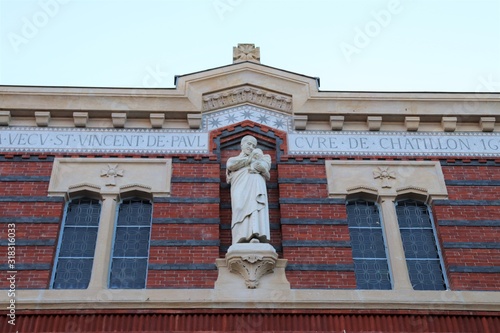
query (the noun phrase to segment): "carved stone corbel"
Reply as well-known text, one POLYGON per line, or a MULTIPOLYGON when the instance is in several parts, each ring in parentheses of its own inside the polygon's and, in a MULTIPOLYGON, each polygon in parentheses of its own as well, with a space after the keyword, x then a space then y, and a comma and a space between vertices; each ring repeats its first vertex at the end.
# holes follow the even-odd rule
POLYGON ((216 262, 219 272, 218 280, 215 283, 215 289, 235 290, 248 289, 266 289, 279 290, 290 289, 290 285, 285 276, 286 259, 279 259, 275 249, 269 243, 238 243, 232 245, 228 250, 225 259, 217 259, 216 262))
POLYGON ((250 289, 255 289, 259 285, 259 281, 261 277, 269 273, 273 273, 276 263, 277 258, 271 257, 266 257, 259 255, 245 255, 241 256, 232 257, 227 259, 227 264, 230 272, 240 274, 245 280, 246 287, 250 289))

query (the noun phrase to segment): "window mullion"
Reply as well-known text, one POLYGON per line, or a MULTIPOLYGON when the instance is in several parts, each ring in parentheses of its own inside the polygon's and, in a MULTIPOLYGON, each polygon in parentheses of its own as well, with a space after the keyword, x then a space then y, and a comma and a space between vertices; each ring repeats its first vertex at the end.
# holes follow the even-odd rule
POLYGON ((384 223, 383 224, 384 232, 386 236, 386 241, 390 265, 393 276, 393 289, 398 290, 409 289, 413 289, 409 277, 407 264, 405 259, 404 250, 398 223, 396 211, 393 198, 387 197, 382 197, 380 205, 384 223))
POLYGON ((112 240, 116 215, 117 199, 117 194, 103 194, 99 228, 97 236, 97 240, 95 253, 94 264, 92 270, 91 280, 89 284, 89 288, 94 289, 107 289, 107 279, 109 272, 109 265, 111 256, 112 240))

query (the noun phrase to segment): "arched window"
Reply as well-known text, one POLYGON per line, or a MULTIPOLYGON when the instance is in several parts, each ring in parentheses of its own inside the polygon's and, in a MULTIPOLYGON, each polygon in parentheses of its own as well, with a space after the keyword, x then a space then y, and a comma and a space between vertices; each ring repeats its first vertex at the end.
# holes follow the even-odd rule
POLYGON ((101 208, 101 204, 98 200, 87 198, 81 198, 73 200, 67 204, 63 221, 52 278, 51 286, 55 289, 86 289, 90 281, 95 250, 101 208))
POLYGON ((391 289, 392 286, 387 258, 387 253, 382 228, 382 224, 379 212, 378 207, 375 203, 361 200, 350 201, 346 204, 349 231, 350 235, 357 287, 359 289, 391 289))
POLYGON ((414 290, 443 290, 447 289, 447 284, 435 231, 430 212, 428 206, 420 202, 413 200, 403 200, 396 202, 396 211, 409 274, 410 280, 414 290))
POLYGON ((117 220, 115 230, 110 272, 109 283, 109 288, 130 289, 140 289, 146 287, 146 282, 152 218, 152 204, 149 200, 145 200, 138 198, 123 200, 119 206, 117 220))

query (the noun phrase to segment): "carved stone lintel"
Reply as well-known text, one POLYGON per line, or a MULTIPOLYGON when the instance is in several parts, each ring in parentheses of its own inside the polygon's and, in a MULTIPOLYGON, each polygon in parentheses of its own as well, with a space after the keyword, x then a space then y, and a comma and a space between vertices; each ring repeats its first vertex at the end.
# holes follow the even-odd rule
POLYGON ((191 129, 199 129, 201 125, 201 121, 202 117, 201 114, 188 114, 187 116, 188 124, 191 129))
POLYGON ((127 118, 127 114, 125 113, 112 113, 112 119, 113 127, 118 128, 123 128, 125 125, 127 118))
POLYGON ((453 132, 456 130, 457 124, 457 117, 449 117, 443 116, 441 121, 443 128, 444 131, 449 132, 453 132))
POLYGON ((203 110, 208 111, 240 104, 245 103, 250 103, 281 111, 292 111, 292 100, 291 96, 286 95, 275 92, 265 90, 251 86, 246 85, 240 87, 209 94, 203 96, 203 110))
POLYGON ((333 130, 338 131, 342 130, 344 123, 345 116, 330 116, 330 121, 332 131, 333 130))
POLYGON ((9 126, 11 119, 11 112, 9 111, 0 111, 0 126, 9 126))
POLYGON ((73 116, 75 127, 86 127, 87 125, 88 120, 89 116, 88 117, 88 112, 73 112, 73 116))
POLYGON ((165 120, 165 114, 161 113, 151 113, 150 116, 151 127, 154 128, 162 128, 165 120))
POLYGON ((368 129, 371 131, 379 131, 381 127, 382 121, 382 117, 380 116, 368 116, 367 119, 368 129))
POLYGON ((409 131, 418 131, 419 126, 420 122, 420 117, 416 116, 406 116, 405 119, 405 124, 408 132, 409 131))
POLYGON ((303 115, 297 115, 293 117, 294 125, 295 130, 305 130, 307 125, 308 117, 309 116, 303 115))
POLYGON ((480 126, 482 131, 485 132, 491 132, 494 130, 495 126, 495 121, 496 121, 495 117, 481 117, 480 120, 480 126))
POLYGON ((42 127, 47 127, 50 121, 51 116, 50 112, 46 111, 39 111, 35 112, 35 119, 37 126, 42 127))

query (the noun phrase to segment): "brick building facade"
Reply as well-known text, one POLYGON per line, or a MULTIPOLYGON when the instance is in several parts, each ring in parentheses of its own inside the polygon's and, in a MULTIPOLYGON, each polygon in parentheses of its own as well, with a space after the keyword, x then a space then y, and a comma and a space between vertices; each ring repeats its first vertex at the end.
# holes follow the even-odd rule
POLYGON ((176 77, 176 89, 104 89, 0 86, 0 200, 2 303, 8 312, 0 321, 3 332, 150 332, 225 331, 438 332, 493 332, 500 327, 500 200, 500 95, 494 94, 319 92, 317 79, 262 65, 253 57, 231 65, 176 77), (286 265, 262 276, 256 289, 247 288, 244 277, 236 272, 225 272, 231 283, 221 282, 225 256, 231 244, 231 191, 226 181, 226 160, 239 153, 241 138, 246 135, 257 137, 259 147, 272 158, 271 178, 267 183, 272 246, 286 265), (278 275, 282 283, 276 288, 271 280, 278 275))

